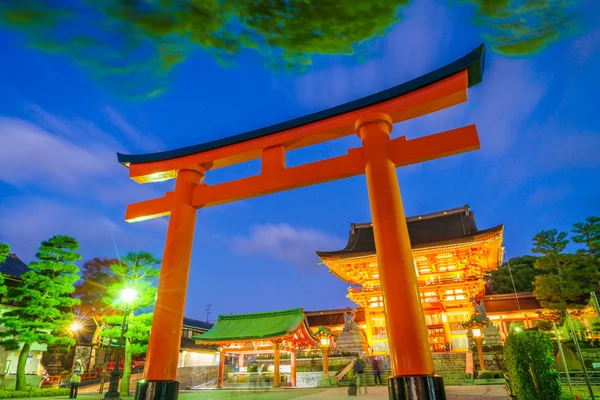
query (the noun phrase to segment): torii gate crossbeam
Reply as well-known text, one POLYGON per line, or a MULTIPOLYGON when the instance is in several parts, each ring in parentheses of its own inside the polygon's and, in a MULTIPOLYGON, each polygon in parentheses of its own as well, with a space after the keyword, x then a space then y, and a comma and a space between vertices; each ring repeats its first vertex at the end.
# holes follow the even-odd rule
POLYGON ((467 101, 467 89, 482 80, 485 48, 481 47, 448 65, 414 80, 368 97, 308 116, 243 134, 191 147, 159 153, 140 155, 118 155, 120 162, 129 167, 130 177, 141 184, 176 178, 175 190, 162 197, 128 205, 125 220, 132 222, 170 215, 144 377, 150 383, 136 394, 137 398, 160 399, 176 399, 178 390, 176 375, 183 316, 197 209, 358 175, 366 174, 383 296, 393 376, 389 380, 390 399, 445 399, 442 377, 435 375, 413 262, 411 247, 395 168, 479 149, 479 139, 474 125, 410 140, 403 137, 390 139, 393 124, 440 110, 467 101), (354 133, 360 137, 363 146, 350 149, 346 155, 288 168, 285 161, 285 152, 349 135, 354 133), (201 182, 209 170, 260 158, 262 163, 261 174, 211 186, 201 182))

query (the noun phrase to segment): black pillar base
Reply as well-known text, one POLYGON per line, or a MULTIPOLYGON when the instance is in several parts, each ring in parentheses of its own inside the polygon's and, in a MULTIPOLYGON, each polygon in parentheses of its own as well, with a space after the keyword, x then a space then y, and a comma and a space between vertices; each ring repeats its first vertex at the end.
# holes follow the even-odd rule
POLYGON ((178 398, 180 382, 176 381, 138 381, 134 400, 177 400, 178 398))
POLYGON ((437 376, 417 375, 415 376, 395 376, 388 378, 388 391, 390 400, 446 400, 445 390, 442 376, 437 376))

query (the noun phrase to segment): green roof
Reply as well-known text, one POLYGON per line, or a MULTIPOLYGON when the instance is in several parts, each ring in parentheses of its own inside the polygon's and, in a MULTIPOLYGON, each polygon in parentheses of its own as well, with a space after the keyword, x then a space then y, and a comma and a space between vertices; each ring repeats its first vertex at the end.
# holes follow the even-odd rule
MULTIPOLYGON (((192 339, 205 342, 215 342, 245 340, 271 338, 286 336, 294 334, 305 322, 305 316, 302 308, 287 310, 246 314, 224 315, 219 315, 216 323, 210 330, 202 334, 192 337, 192 339)), ((309 333, 308 325, 306 329, 309 333)))

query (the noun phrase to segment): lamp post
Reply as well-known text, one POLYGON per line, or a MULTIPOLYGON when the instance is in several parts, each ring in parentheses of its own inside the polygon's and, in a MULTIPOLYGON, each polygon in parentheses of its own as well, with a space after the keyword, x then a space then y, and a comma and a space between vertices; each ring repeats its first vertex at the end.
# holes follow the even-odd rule
POLYGON ((329 375, 328 360, 328 353, 333 344, 333 337, 331 333, 326 327, 320 326, 316 333, 313 336, 318 340, 319 346, 323 354, 323 370, 324 376, 320 382, 319 386, 331 386, 331 383, 329 375))
POLYGON ((123 320, 121 330, 118 347, 115 358, 115 365, 111 375, 109 389, 105 394, 104 399, 120 399, 120 394, 118 389, 119 383, 119 378, 120 374, 119 372, 120 352, 125 331, 127 317, 129 310, 129 305, 134 301, 137 296, 137 290, 130 288, 126 288, 121 291, 120 299, 124 304, 123 320))
POLYGON ((472 336, 477 348, 478 356, 480 364, 480 367, 481 371, 486 371, 483 355, 482 347, 482 343, 484 339, 482 332, 480 328, 474 328, 470 331, 472 331, 472 336))
MULTIPOLYGON (((82 326, 80 322, 75 321, 69 326, 69 330, 71 334, 75 340, 75 344, 77 345, 77 333, 81 330, 82 326)), ((69 343, 65 357, 64 364, 64 369, 68 369, 71 368, 67 365, 72 347, 71 343, 70 345, 69 343)))

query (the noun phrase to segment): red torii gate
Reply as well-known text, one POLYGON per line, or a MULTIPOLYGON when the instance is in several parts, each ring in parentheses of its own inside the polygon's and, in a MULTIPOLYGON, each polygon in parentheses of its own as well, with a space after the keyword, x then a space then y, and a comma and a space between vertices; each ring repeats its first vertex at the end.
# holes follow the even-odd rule
POLYGON ((475 126, 468 126, 411 140, 401 137, 391 140, 392 124, 425 115, 466 101, 468 88, 482 82, 485 49, 483 45, 462 58, 423 76, 379 93, 337 107, 258 130, 199 145, 159 153, 140 155, 118 155, 119 162, 129 167, 130 177, 140 184, 176 178, 175 190, 162 197, 128 205, 125 219, 130 222, 170 215, 144 377, 150 384, 138 387, 137 398, 176 399, 178 391, 176 376, 183 316, 197 209, 358 175, 366 174, 384 303, 393 376, 389 380, 390 399, 445 399, 442 377, 435 375, 413 262, 411 247, 395 168, 479 149, 479 141, 475 126), (285 152, 339 138, 355 133, 362 140, 362 147, 351 148, 346 155, 288 168, 285 161, 285 152), (259 158, 262 162, 261 174, 212 186, 201 182, 208 170, 227 166, 259 158))

